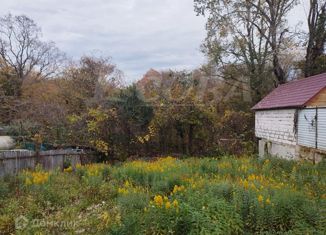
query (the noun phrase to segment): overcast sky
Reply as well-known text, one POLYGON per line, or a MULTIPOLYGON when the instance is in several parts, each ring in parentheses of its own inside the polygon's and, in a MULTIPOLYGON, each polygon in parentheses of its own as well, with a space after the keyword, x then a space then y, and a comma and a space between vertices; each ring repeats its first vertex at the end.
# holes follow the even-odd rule
MULTIPOLYGON (((34 19, 41 28, 45 39, 54 41, 61 50, 71 57, 76 59, 83 55, 92 54, 112 57, 114 63, 123 71, 128 82, 134 81, 141 78, 144 73, 151 68, 161 70, 170 68, 175 69, 190 69, 200 66, 205 60, 199 49, 200 45, 205 37, 205 21, 203 17, 197 17, 193 10, 193 0, 0 0, 1 5, 0 14, 4 15, 10 12, 15 15, 24 14, 34 19)), ((290 17, 290 22, 294 24, 305 17, 304 7, 300 6, 290 17)))

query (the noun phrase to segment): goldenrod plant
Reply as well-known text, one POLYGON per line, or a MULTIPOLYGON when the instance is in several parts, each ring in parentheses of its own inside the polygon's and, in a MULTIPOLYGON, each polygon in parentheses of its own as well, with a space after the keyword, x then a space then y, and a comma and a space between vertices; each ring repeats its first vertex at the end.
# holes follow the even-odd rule
POLYGON ((260 159, 248 156, 237 157, 227 156, 220 158, 194 158, 178 159, 172 156, 147 161, 141 160, 126 162, 120 165, 100 164, 79 165, 67 168, 62 172, 58 170, 47 172, 39 167, 33 171, 22 172, 16 181, 15 177, 0 180, 0 231, 12 233, 17 232, 23 234, 75 233, 94 234, 325 234, 326 227, 324 222, 326 197, 326 166, 325 161, 315 165, 308 162, 297 162, 278 159, 260 159), (27 226, 22 230, 15 231, 15 219, 22 215, 30 221, 37 219, 48 221, 71 221, 73 226, 53 226, 49 223, 39 227, 27 226))

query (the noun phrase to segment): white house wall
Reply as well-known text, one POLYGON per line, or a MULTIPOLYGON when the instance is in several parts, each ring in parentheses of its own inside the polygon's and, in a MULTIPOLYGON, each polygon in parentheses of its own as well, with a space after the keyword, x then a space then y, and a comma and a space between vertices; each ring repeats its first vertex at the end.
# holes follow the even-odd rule
POLYGON ((294 109, 282 109, 280 110, 275 110, 257 111, 255 114, 255 133, 258 138, 265 139, 269 141, 281 143, 289 145, 296 145, 296 130, 295 126, 296 110, 294 109))

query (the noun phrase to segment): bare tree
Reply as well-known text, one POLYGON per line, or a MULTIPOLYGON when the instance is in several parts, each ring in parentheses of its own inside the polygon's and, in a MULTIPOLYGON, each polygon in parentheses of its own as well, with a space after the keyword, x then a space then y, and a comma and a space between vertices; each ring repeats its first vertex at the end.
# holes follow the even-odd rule
POLYGON ((4 66, 8 66, 13 68, 17 77, 21 84, 32 72, 34 76, 46 78, 54 74, 57 70, 63 58, 63 54, 58 49, 53 42, 45 42, 41 41, 41 31, 34 21, 26 16, 22 15, 18 16, 13 16, 10 14, 0 18, 0 59, 4 62, 4 66))
POLYGON ((318 68, 318 61, 317 63, 318 58, 324 54, 326 41, 326 0, 310 0, 310 8, 308 17, 309 37, 308 41, 307 48, 306 58, 304 71, 306 77, 314 75, 320 72, 318 68))
POLYGON ((286 53, 293 38, 286 21, 286 16, 296 3, 296 0, 194 0, 195 4, 195 11, 199 14, 208 15, 207 26, 207 37, 204 44, 204 48, 209 55, 221 66, 238 64, 240 68, 246 67, 247 75, 250 79, 250 87, 259 93, 261 86, 264 86, 264 81, 267 77, 271 78, 271 76, 266 76, 271 69, 276 77, 273 81, 275 85, 286 82, 286 72, 281 64, 282 54, 286 53))
POLYGON ((284 44, 289 38, 286 38, 286 34, 289 33, 289 29, 286 24, 286 17, 288 13, 293 7, 297 2, 297 0, 267 0, 263 1, 259 0, 257 1, 247 1, 256 9, 258 13, 261 17, 264 23, 268 30, 262 30, 254 21, 252 22, 256 27, 260 34, 265 37, 271 49, 272 53, 272 57, 273 69, 274 73, 277 78, 278 82, 281 84, 286 82, 286 74, 281 64, 280 57, 280 52, 283 48, 284 44))

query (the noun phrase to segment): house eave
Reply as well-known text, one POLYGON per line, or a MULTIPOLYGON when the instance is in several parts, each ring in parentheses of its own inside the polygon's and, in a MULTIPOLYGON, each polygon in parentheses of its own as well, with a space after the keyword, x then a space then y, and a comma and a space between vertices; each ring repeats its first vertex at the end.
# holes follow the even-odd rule
POLYGON ((256 109, 252 108, 252 109, 254 112, 263 111, 274 110, 278 110, 293 109, 300 109, 306 107, 304 106, 283 106, 285 107, 280 107, 264 108, 254 108, 256 109))

